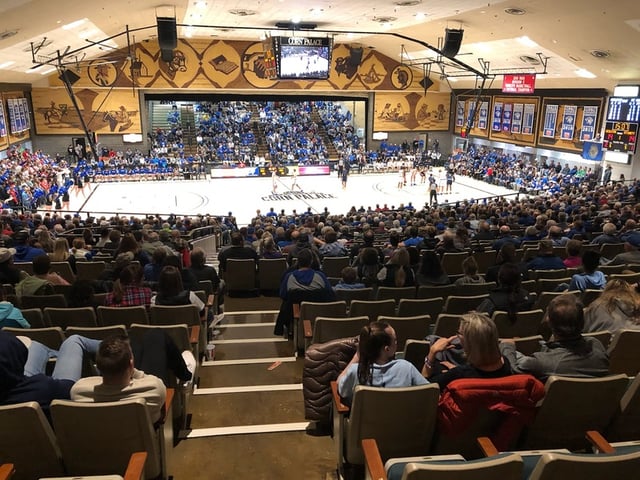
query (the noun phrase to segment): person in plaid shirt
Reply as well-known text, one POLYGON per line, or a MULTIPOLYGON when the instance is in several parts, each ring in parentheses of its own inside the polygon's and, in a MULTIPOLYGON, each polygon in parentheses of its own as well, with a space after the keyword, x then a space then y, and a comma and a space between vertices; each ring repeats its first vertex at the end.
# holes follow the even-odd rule
POLYGON ((105 301, 106 306, 124 307, 141 305, 148 307, 150 306, 152 293, 151 289, 142 285, 143 271, 141 266, 137 263, 131 263, 121 270, 119 277, 113 285, 113 291, 107 294, 105 301))

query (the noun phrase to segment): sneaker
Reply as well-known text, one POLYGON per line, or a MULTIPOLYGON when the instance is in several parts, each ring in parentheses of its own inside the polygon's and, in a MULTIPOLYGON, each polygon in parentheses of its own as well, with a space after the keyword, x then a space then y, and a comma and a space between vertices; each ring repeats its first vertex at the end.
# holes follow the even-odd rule
POLYGON ((210 322, 209 327, 211 329, 216 326, 220 324, 223 321, 224 317, 224 312, 221 313, 217 315, 216 316, 215 314, 213 320, 210 322))

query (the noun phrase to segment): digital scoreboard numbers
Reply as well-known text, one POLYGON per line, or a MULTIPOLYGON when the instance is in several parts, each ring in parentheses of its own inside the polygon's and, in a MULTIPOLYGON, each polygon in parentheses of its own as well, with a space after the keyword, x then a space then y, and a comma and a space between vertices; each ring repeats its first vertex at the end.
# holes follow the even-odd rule
POLYGON ((636 123, 640 122, 640 98, 614 97, 610 97, 609 100, 607 115, 607 121, 614 122, 627 122, 636 123))
POLYGON ((635 153, 638 129, 638 123, 626 122, 613 122, 607 121, 605 124, 605 132, 603 142, 603 148, 612 151, 627 153, 635 153))

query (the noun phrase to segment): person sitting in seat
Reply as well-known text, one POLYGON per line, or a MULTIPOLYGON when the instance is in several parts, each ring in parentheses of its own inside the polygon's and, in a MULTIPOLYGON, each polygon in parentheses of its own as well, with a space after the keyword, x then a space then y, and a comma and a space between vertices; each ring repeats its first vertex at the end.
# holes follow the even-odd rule
POLYGON ((14 265, 14 254, 17 252, 11 248, 0 248, 0 284, 9 284, 14 285, 27 276, 27 273, 20 270, 14 265))
POLYGON ((500 353, 498 333, 495 323, 487 316, 483 314, 473 312, 461 316, 458 335, 447 338, 443 337, 436 341, 430 348, 421 373, 431 381, 439 384, 441 391, 452 381, 461 378, 498 378, 511 375, 511 366, 508 359, 500 353), (452 364, 442 366, 449 367, 447 371, 434 375, 437 370, 436 365, 437 356, 443 352, 456 347, 457 342, 461 343, 466 355, 467 364, 457 366, 452 364))
POLYGON ((614 335, 621 329, 640 329, 640 295, 634 286, 621 279, 613 278, 607 282, 603 292, 584 311, 584 332, 594 332, 608 330, 614 335))
POLYGON ((600 255, 598 252, 587 250, 582 257, 582 266, 584 271, 582 273, 574 274, 568 287, 569 291, 579 290, 579 291, 583 292, 587 289, 593 289, 602 290, 605 286, 607 282, 606 278, 603 272, 597 269, 600 264, 600 255))
POLYGON ((478 264, 473 256, 469 256, 462 261, 462 267, 464 275, 456 280, 454 283, 457 287, 464 287, 464 285, 473 284, 482 284, 486 283, 484 277, 478 273, 478 264))
POLYGON ((489 293, 489 297, 483 301, 476 309, 479 312, 486 313, 489 317, 496 311, 506 311, 509 315, 510 321, 515 322, 517 312, 530 310, 533 306, 534 300, 527 291, 521 287, 521 277, 519 267, 511 263, 505 263, 501 267, 498 273, 498 286, 489 293))
POLYGON ((11 334, 0 330, 0 405, 7 405, 31 401, 36 401, 46 412, 53 399, 70 399, 70 391, 74 383, 81 377, 83 356, 85 352, 96 354, 100 342, 77 335, 73 335, 65 340, 57 351, 24 337, 17 337, 11 334), (46 366, 50 358, 56 358, 55 366, 51 377, 45 374, 46 366))
POLYGON ((365 284, 361 282, 358 282, 357 275, 357 270, 353 267, 347 267, 342 268, 341 275, 341 280, 334 286, 334 290, 347 290, 367 288, 365 284))
POLYGON ((601 377, 608 374, 609 366, 608 355, 605 348, 599 340, 591 337, 585 337, 581 335, 584 325, 584 314, 582 305, 573 294, 566 294, 554 298, 548 306, 545 321, 549 323, 552 333, 551 341, 545 343, 540 352, 536 352, 531 356, 526 356, 516 351, 514 341, 505 340, 501 342, 500 349, 504 356, 508 358, 514 373, 528 373, 544 381, 551 375, 563 375, 577 377, 601 377))
POLYGON ((359 338, 358 349, 351 361, 338 377, 338 391, 341 397, 349 403, 353 396, 354 388, 358 385, 366 385, 378 387, 400 388, 429 383, 411 363, 403 359, 395 359, 397 348, 397 339, 395 331, 388 323, 375 321, 362 329, 359 338))
POLYGON ((28 230, 18 230, 13 236, 13 240, 15 249, 14 258, 14 262, 32 262, 37 256, 46 255, 46 253, 43 249, 34 247, 30 245, 30 239, 31 237, 28 230))
POLYGON ((119 278, 114 282, 112 291, 107 294, 104 302, 105 306, 114 307, 125 307, 142 305, 148 308, 151 302, 152 292, 150 288, 142 285, 143 273, 143 269, 139 263, 131 263, 120 271, 119 278))
POLYGON ((335 300, 335 293, 328 279, 324 273, 312 268, 315 255, 310 249, 301 249, 297 257, 297 268, 285 274, 280 284, 280 295, 282 302, 274 330, 274 335, 283 335, 287 326, 287 333, 293 335, 291 324, 293 320, 293 304, 304 301, 327 302, 335 300))
POLYGON ((0 286, 0 330, 4 327, 19 328, 31 328, 31 326, 27 320, 23 316, 22 312, 10 302, 6 300, 6 293, 4 288, 0 286))
POLYGON ((197 306, 202 315, 204 313, 205 305, 193 291, 186 290, 183 286, 181 273, 177 267, 170 265, 166 265, 162 270, 159 278, 157 294, 151 298, 151 305, 185 305, 192 304, 197 306))
POLYGON ((231 234, 231 246, 223 248, 218 255, 220 272, 226 272, 227 259, 252 259, 257 265, 258 257, 257 252, 252 248, 245 245, 243 235, 239 232, 235 232, 231 234))
MULTIPOLYGON (((153 345, 152 349, 145 348, 142 370, 136 368, 134 362, 134 355, 129 340, 126 336, 116 335, 107 338, 101 342, 97 351, 96 364, 101 376, 85 377, 76 382, 71 389, 71 400, 81 402, 107 402, 125 400, 135 398, 145 398, 151 419, 154 423, 162 419, 164 414, 163 409, 166 397, 166 387, 160 377, 149 372, 166 372, 166 363, 167 355, 163 348, 158 348, 158 344, 162 345, 162 339, 152 338, 154 330, 144 336, 147 345, 153 345)), ((184 366, 183 378, 190 379, 191 375, 184 366)), ((171 343, 164 341, 164 346, 171 343)))
POLYGON ((27 277, 19 282, 16 286, 16 294, 18 298, 27 295, 50 295, 55 293, 53 285, 70 285, 67 281, 58 274, 54 272, 50 272, 51 265, 51 261, 49 256, 45 254, 37 257, 33 259, 33 269, 34 275, 27 277))
POLYGON ((406 248, 400 247, 392 254, 389 260, 378 273, 377 277, 380 286, 393 287, 416 286, 415 274, 410 265, 410 257, 406 248))
POLYGON ((560 257, 554 254, 553 249, 553 243, 549 240, 541 240, 539 243, 538 255, 526 264, 530 270, 550 270, 565 269, 565 265, 560 257))

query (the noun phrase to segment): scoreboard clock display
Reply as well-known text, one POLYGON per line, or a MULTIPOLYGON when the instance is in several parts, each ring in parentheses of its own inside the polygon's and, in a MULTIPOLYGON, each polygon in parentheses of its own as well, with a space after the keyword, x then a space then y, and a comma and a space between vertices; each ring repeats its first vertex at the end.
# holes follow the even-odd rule
POLYGON ((611 151, 615 151, 627 153, 635 153, 638 129, 638 123, 626 122, 606 122, 603 143, 603 148, 611 151))

